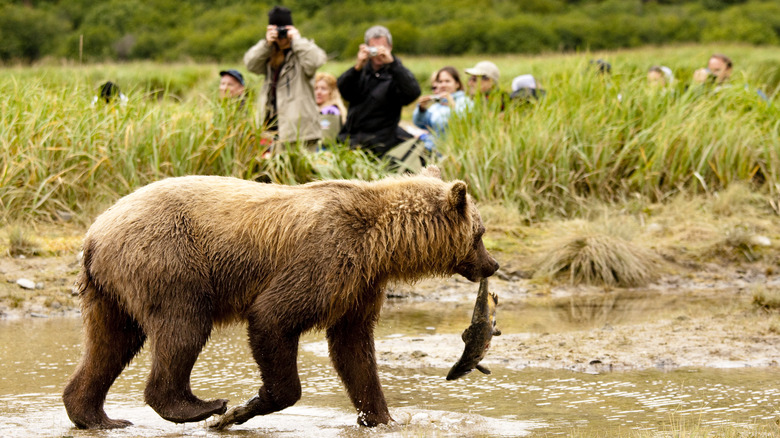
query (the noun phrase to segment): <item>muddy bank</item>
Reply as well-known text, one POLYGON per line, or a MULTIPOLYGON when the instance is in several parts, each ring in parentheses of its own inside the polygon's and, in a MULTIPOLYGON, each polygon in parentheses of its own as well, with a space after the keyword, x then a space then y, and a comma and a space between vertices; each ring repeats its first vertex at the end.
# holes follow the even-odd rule
MULTIPOLYGON (((534 367, 572 370, 591 373, 651 368, 670 369, 681 367, 774 367, 780 365, 780 312, 760 309, 752 304, 753 290, 760 289, 780 289, 780 276, 764 268, 731 270, 711 267, 668 276, 645 289, 625 289, 585 286, 555 286, 523 278, 521 273, 508 270, 491 279, 490 288, 499 295, 498 323, 504 334, 495 338, 483 364, 518 369, 534 367)), ((478 285, 459 278, 427 279, 414 285, 398 284, 390 288, 377 335, 376 348, 380 365, 404 367, 451 367, 464 349, 459 334, 468 324, 478 285), (422 322, 417 335, 410 336, 406 326, 411 320, 441 313, 444 308, 448 314, 441 321, 422 322)), ((7 319, 30 317, 79 317, 78 297, 74 295, 73 284, 79 267, 76 254, 54 257, 0 258, 0 318, 7 319), (15 281, 24 277, 38 284, 39 289, 23 289, 15 281)), ((302 348, 320 355, 328 355, 324 340, 303 343, 302 348)))
MULTIPOLYGON (((490 286, 500 297, 497 319, 503 334, 494 338, 483 365, 494 364, 514 369, 533 367, 563 369, 593 373, 654 368, 668 370, 683 367, 777 367, 780 362, 780 313, 756 308, 752 303, 752 286, 780 288, 780 276, 767 277, 759 273, 728 276, 718 272, 696 282, 672 276, 651 289, 619 290, 565 287, 551 288, 535 285, 526 280, 507 281, 493 278, 490 286)), ((431 280, 412 288, 405 286, 395 287, 386 305, 396 311, 422 312, 456 304, 460 306, 461 327, 427 327, 417 336, 396 336, 386 325, 375 341, 379 364, 392 366, 423 367, 449 367, 457 360, 463 348, 459 330, 468 324, 469 308, 476 293, 475 285, 449 278, 436 284, 431 280), (431 334, 425 332, 445 331, 431 334)), ((303 346, 308 350, 321 355, 327 355, 327 346, 323 341, 303 346)))

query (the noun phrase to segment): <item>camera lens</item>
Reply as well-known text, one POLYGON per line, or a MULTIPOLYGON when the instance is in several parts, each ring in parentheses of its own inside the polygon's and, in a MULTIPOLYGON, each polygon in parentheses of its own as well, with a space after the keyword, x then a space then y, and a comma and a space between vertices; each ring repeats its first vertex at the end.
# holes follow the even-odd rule
POLYGON ((287 30, 285 26, 277 26, 277 38, 279 39, 283 39, 287 38, 288 34, 287 30))

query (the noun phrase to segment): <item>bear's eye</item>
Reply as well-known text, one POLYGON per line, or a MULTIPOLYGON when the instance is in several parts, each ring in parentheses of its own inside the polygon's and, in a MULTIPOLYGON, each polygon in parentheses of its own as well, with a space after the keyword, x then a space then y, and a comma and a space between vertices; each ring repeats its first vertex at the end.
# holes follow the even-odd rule
POLYGON ((474 240, 473 245, 477 246, 481 240, 481 239, 485 232, 485 230, 484 226, 480 226, 477 230, 474 236, 474 240))

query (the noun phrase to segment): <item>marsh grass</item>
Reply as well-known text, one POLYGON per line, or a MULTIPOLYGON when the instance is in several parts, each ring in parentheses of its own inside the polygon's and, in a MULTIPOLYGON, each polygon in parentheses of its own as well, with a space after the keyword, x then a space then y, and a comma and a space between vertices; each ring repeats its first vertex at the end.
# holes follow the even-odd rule
POLYGON ((772 309, 776 310, 780 309, 780 288, 760 287, 754 290, 752 295, 753 301, 753 305, 768 310, 772 309))
POLYGON ((577 221, 566 226, 559 236, 551 239, 546 244, 546 249, 540 251, 534 275, 538 279, 562 279, 573 284, 603 284, 611 286, 628 287, 644 286, 658 278, 662 270, 663 266, 660 258, 650 250, 634 244, 620 235, 618 224, 614 222, 601 224, 589 222, 577 221))
MULTIPOLYGON (((518 212, 524 222, 581 215, 592 200, 622 204, 631 199, 637 206, 666 201, 680 193, 713 194, 737 182, 771 200, 780 199, 780 123, 775 56, 770 48, 686 46, 670 48, 651 48, 593 54, 492 57, 501 69, 504 89, 515 75, 532 72, 547 90, 547 96, 535 104, 510 109, 500 115, 480 104, 471 116, 453 120, 447 137, 438 140, 445 177, 465 179, 477 202, 503 204, 518 212), (691 73, 716 49, 740 53, 732 86, 718 91, 689 86, 691 73), (644 82, 648 59, 673 67, 679 80, 666 90, 649 89, 644 82), (588 70, 588 60, 599 56, 613 63, 613 75, 607 79, 588 70), (754 89, 761 87, 771 97, 768 103, 760 99, 754 89)), ((388 174, 388 168, 362 152, 331 144, 328 153, 304 154, 293 152, 267 160, 262 158, 261 130, 254 118, 255 96, 250 96, 243 109, 216 99, 219 65, 133 63, 116 65, 15 67, 0 70, 0 192, 0 217, 4 223, 20 220, 57 220, 64 212, 84 224, 118 198, 143 185, 165 177, 193 174, 216 174, 294 184, 318 179, 341 178, 376 179, 388 174), (90 104, 99 85, 108 78, 116 82, 130 98, 126 106, 90 104)), ((432 70, 448 64, 463 70, 482 58, 474 56, 447 58, 404 58, 405 63, 425 86, 432 70)), ((322 69, 338 75, 351 65, 351 60, 328 63, 322 69)), ((257 90, 262 77, 247 74, 250 90, 257 90)), ((404 118, 411 117, 411 105, 404 110, 404 118)))
POLYGON ((40 254, 41 250, 40 246, 35 241, 27 230, 22 227, 17 225, 10 228, 8 232, 8 255, 13 257, 22 256, 31 256, 40 254))
MULTIPOLYGON (((322 166, 323 155, 305 155, 293 146, 291 153, 278 155, 269 160, 260 157, 267 147, 261 144, 253 116, 254 108, 250 98, 244 108, 197 93, 187 96, 173 94, 181 85, 158 92, 153 87, 150 92, 126 91, 130 97, 127 105, 91 103, 93 92, 88 79, 80 82, 70 78, 71 87, 55 86, 45 69, 39 76, 25 77, 0 73, 0 92, 12 98, 2 104, 3 119, 0 128, 0 154, 3 164, 0 170, 0 202, 3 220, 42 219, 72 216, 87 224, 95 214, 120 197, 143 185, 165 177, 198 174, 226 175, 247 179, 267 178, 275 182, 294 184, 327 177, 376 177, 386 174, 381 164, 363 154, 351 154, 347 148, 335 146, 332 153, 342 161, 326 160, 322 166)), ((180 72, 187 84, 192 67, 184 66, 180 72)))
POLYGON ((586 63, 580 62, 553 74, 546 84, 552 89, 542 101, 498 115, 485 106, 478 105, 473 116, 456 120, 441 148, 450 159, 447 166, 457 176, 473 182, 472 189, 479 199, 513 202, 539 219, 549 214, 576 214, 584 199, 596 198, 610 203, 631 196, 639 196, 655 203, 680 192, 713 193, 739 181, 754 188, 777 194, 780 141, 780 127, 777 123, 777 110, 761 100, 757 94, 737 85, 718 91, 692 86, 686 90, 682 84, 663 90, 648 88, 640 71, 620 77, 605 78, 586 72, 586 63))

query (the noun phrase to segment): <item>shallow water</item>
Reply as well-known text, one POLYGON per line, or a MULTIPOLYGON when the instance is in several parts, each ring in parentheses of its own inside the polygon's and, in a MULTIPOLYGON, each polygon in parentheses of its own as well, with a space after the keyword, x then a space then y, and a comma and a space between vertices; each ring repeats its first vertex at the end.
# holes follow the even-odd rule
MULTIPOLYGON (((491 365, 492 376, 475 373, 453 382, 445 381, 446 368, 380 367, 380 376, 396 425, 369 430, 355 426, 356 415, 339 380, 327 359, 310 352, 305 345, 323 342, 321 333, 304 336, 298 362, 304 394, 296 406, 275 414, 256 418, 222 433, 210 431, 205 422, 183 425, 169 424, 143 403, 144 382, 149 369, 148 351, 144 351, 120 376, 108 396, 105 409, 110 417, 128 419, 135 425, 123 430, 104 432, 74 430, 61 403, 61 390, 80 357, 81 320, 65 318, 0 321, 0 437, 49 436, 53 437, 206 436, 358 436, 386 437, 403 436, 538 436, 584 434, 616 435, 638 430, 668 431, 673 423, 680 430, 723 425, 745 427, 768 425, 780 419, 780 371, 776 368, 653 370, 592 375, 561 370, 526 369, 517 371, 491 365)), ((260 383, 247 344, 243 326, 217 329, 195 366, 192 379, 193 391, 203 398, 229 398, 231 407, 252 397, 260 383)), ((458 335, 470 317, 470 305, 434 306, 399 305, 388 304, 377 332, 378 338, 432 333, 458 335)), ((534 327, 603 324, 605 319, 653 314, 641 300, 566 307, 565 301, 548 304, 546 313, 538 310, 544 306, 524 306, 548 321, 518 317, 504 323, 503 329, 534 331, 534 327), (623 311, 582 311, 605 306, 623 311)))

